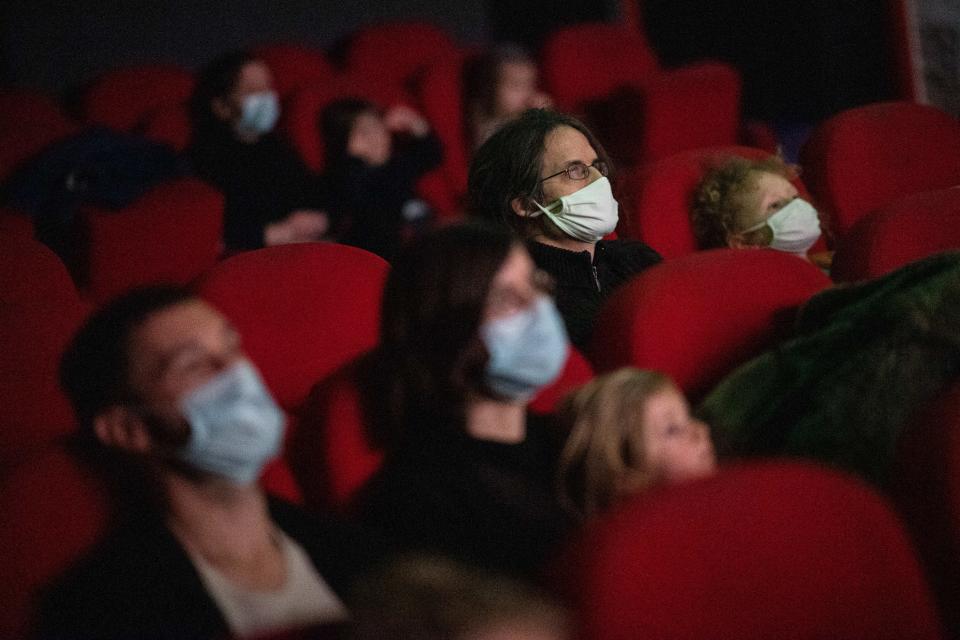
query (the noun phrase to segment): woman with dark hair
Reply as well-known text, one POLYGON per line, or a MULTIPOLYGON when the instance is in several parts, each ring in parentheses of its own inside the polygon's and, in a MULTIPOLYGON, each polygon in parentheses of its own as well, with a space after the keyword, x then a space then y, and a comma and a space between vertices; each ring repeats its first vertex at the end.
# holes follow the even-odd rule
POLYGON ((442 162, 442 152, 439 141, 432 133, 428 122, 413 109, 400 105, 392 107, 384 114, 370 101, 357 98, 343 98, 333 102, 324 109, 320 124, 326 151, 328 180, 333 205, 346 223, 341 236, 341 242, 371 251, 391 261, 404 238, 410 237, 427 226, 431 217, 430 206, 416 195, 416 180, 442 162))
POLYGON ((639 272, 661 260, 657 252, 639 241, 602 239, 615 231, 618 220, 618 202, 614 199, 609 179, 611 165, 602 145, 581 122, 570 116, 547 110, 528 110, 518 119, 505 125, 478 150, 471 164, 468 183, 469 207, 472 215, 496 221, 512 228, 523 238, 536 264, 555 279, 557 303, 574 346, 585 347, 591 336, 595 315, 610 292, 639 272))
POLYGON ((289 144, 273 131, 280 111, 269 68, 248 52, 242 51, 225 55, 208 64, 201 72, 191 100, 193 139, 189 152, 197 174, 226 194, 224 239, 227 251, 245 250, 270 245, 321 239, 329 227, 328 215, 319 209, 326 199, 319 177, 312 175, 289 144))
POLYGON ((529 398, 559 375, 569 349, 563 326, 541 276, 523 246, 506 229, 470 224, 440 228, 408 244, 394 265, 385 288, 380 343, 362 370, 373 440, 387 451, 384 466, 361 492, 357 505, 361 519, 392 537, 401 548, 444 553, 485 567, 521 574, 533 574, 565 531, 568 522, 552 491, 553 468, 562 442, 550 425, 526 414, 529 398))

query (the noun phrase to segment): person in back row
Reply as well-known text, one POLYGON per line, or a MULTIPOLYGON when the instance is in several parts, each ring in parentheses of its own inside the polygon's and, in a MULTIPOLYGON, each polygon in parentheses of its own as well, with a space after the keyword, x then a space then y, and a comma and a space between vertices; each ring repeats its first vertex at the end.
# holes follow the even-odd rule
POLYGON ((283 442, 284 416, 243 351, 238 334, 228 321, 210 306, 177 287, 149 287, 125 294, 92 316, 73 341, 62 361, 61 382, 75 409, 91 457, 109 471, 128 466, 144 483, 127 483, 119 525, 101 544, 46 592, 35 624, 39 637, 178 638, 247 637, 281 629, 342 621, 348 614, 343 598, 352 579, 379 558, 378 546, 354 528, 308 516, 295 507, 267 497, 257 482, 263 466, 278 453, 283 442))
POLYGON ((573 117, 544 109, 533 109, 505 125, 478 150, 471 164, 468 182, 469 207, 471 215, 496 221, 507 225, 519 233, 537 266, 551 275, 556 283, 556 299, 572 343, 579 348, 585 347, 591 339, 595 317, 601 305, 614 289, 644 269, 659 262, 661 258, 657 252, 639 241, 603 239, 615 231, 618 221, 618 204, 613 195, 609 179, 610 163, 602 146, 585 126, 573 117))
POLYGON ((318 240, 324 237, 331 225, 325 209, 328 196, 320 178, 310 173, 291 146, 273 130, 280 114, 278 97, 273 88, 272 75, 266 64, 249 53, 242 51, 228 54, 211 62, 200 73, 190 104, 193 133, 189 154, 197 174, 225 194, 224 244, 227 251, 232 252, 286 243, 318 240))

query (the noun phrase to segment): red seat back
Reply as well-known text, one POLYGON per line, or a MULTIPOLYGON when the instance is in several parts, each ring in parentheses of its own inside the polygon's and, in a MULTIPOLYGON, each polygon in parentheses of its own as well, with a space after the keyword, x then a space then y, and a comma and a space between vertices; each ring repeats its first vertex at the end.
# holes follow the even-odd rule
POLYGON ((188 108, 185 104, 172 104, 159 107, 150 112, 143 121, 142 132, 145 137, 156 142, 166 144, 178 152, 184 152, 191 142, 192 132, 192 126, 188 108))
POLYGON ((188 101, 193 90, 195 80, 190 72, 174 65, 162 64, 150 64, 119 68, 105 73, 93 81, 83 97, 83 112, 88 121, 105 125, 120 131, 132 131, 154 110, 165 105, 183 104, 188 101))
MULTIPOLYGON (((666 260, 695 252, 698 248, 690 217, 695 189, 708 169, 729 156, 737 156, 752 160, 759 160, 771 156, 768 151, 740 146, 728 146, 682 152, 640 166, 625 173, 622 177, 622 191, 625 196, 625 205, 617 231, 623 236, 640 240, 655 248, 666 260)), ((798 177, 793 183, 804 198, 810 197, 803 182, 798 177)))
POLYGON ((960 187, 913 194, 896 200, 864 216, 851 228, 837 248, 830 274, 837 280, 854 281, 878 277, 914 261, 942 251, 960 249, 960 187))
POLYGON ((351 75, 366 77, 375 84, 393 85, 408 90, 413 89, 428 66, 437 60, 458 56, 458 47, 448 34, 435 25, 425 22, 390 22, 360 28, 351 39, 346 53, 345 68, 351 75))
POLYGON ((81 280, 88 295, 96 302, 103 302, 134 286, 158 282, 188 284, 214 264, 221 253, 224 203, 223 194, 193 177, 171 181, 157 186, 130 205, 118 211, 96 208, 85 208, 81 213, 84 240, 80 262, 81 280))
POLYGON ((305 243, 267 248, 237 255, 220 263, 206 274, 199 287, 201 296, 220 309, 235 325, 243 337, 246 350, 262 372, 265 380, 280 404, 289 411, 297 410, 314 383, 376 344, 379 328, 379 312, 382 289, 388 269, 387 263, 377 256, 357 248, 330 243, 305 243))
POLYGON ((41 151, 51 144, 77 132, 79 127, 63 113, 52 98, 44 94, 25 91, 2 91, 0 95, 0 112, 3 116, 0 120, 0 181, 8 177, 20 164, 41 151))
POLYGON ((296 91, 287 99, 280 123, 281 130, 285 133, 307 167, 312 171, 318 173, 323 172, 326 166, 326 151, 320 125, 320 119, 325 108, 334 101, 343 96, 338 82, 314 86, 296 91))
POLYGON ((729 371, 762 351, 783 334, 799 305, 831 283, 828 277, 806 260, 774 250, 717 249, 693 254, 651 267, 612 294, 598 316, 589 355, 598 372, 629 366, 660 371, 669 374, 694 402, 729 371))
POLYGON ((895 465, 891 475, 892 493, 901 513, 904 517, 926 567, 928 576, 940 603, 940 609, 948 626, 954 634, 960 633, 960 511, 960 384, 954 384, 952 388, 933 400, 910 421, 899 444, 895 465))
POLYGON ((254 55, 265 62, 272 72, 274 86, 279 96, 284 98, 301 89, 323 85, 330 82, 335 78, 336 72, 333 66, 322 51, 302 45, 290 43, 273 43, 259 46, 253 50, 254 55))
POLYGON ((857 480, 815 467, 782 461, 722 470, 716 477, 641 495, 589 526, 583 536, 568 551, 562 577, 582 626, 580 638, 592 640, 647 638, 778 638, 811 639, 941 638, 939 623, 914 553, 895 515, 878 495, 857 480))
POLYGON ((654 52, 641 31, 618 25, 601 23, 583 23, 558 29, 549 36, 542 50, 542 70, 545 86, 561 110, 577 113, 583 112, 585 102, 604 98, 622 86, 641 87, 659 68, 654 52))
POLYGON ((960 121, 934 107, 906 102, 886 102, 849 109, 826 120, 818 126, 802 149, 801 160, 807 185, 834 220, 834 231, 840 239, 866 214, 898 198, 911 194, 960 184, 960 121))
POLYGON ((9 638, 27 637, 27 627, 40 590, 56 578, 102 537, 106 529, 110 513, 110 504, 103 484, 62 449, 56 448, 23 462, 12 472, 0 479, 0 603, 0 637, 9 638))
POLYGON ((80 298, 74 283, 65 266, 58 256, 45 246, 30 236, 18 234, 10 234, 0 237, 0 304, 4 305, 35 306, 39 305, 47 308, 70 307, 80 305, 80 298))

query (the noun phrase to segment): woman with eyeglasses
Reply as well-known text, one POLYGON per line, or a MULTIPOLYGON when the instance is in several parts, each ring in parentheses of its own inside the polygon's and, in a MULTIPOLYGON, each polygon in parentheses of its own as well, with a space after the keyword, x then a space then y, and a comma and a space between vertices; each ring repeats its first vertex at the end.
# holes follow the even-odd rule
POLYGON ((610 163, 602 146, 583 123, 570 116, 544 109, 532 109, 499 130, 476 152, 470 169, 468 187, 469 208, 472 215, 505 223, 520 234, 537 266, 551 275, 556 283, 556 300, 573 344, 581 349, 589 343, 595 317, 602 303, 615 288, 639 272, 661 260, 657 252, 639 241, 603 239, 617 229, 618 207, 609 181, 610 163))
POLYGON ((553 476, 563 439, 550 422, 526 413, 529 400, 559 375, 568 354, 567 335, 547 288, 549 278, 537 269, 523 245, 505 228, 472 222, 435 229, 405 246, 394 263, 385 288, 379 345, 360 367, 361 390, 372 442, 386 452, 384 465, 360 493, 354 507, 361 520, 394 541, 401 550, 437 552, 490 569, 523 576, 535 574, 570 523, 553 492, 553 476))

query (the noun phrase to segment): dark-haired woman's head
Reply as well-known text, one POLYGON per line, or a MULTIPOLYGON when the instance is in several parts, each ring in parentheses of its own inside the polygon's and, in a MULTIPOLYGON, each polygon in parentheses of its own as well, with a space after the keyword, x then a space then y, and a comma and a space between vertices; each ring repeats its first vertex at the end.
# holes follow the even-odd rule
MULTIPOLYGON (((530 109, 516 120, 505 125, 479 148, 471 164, 468 182, 469 209, 472 215, 505 224, 516 230, 524 238, 543 237, 560 241, 574 236, 569 229, 562 229, 553 215, 542 215, 544 208, 561 211, 556 205, 561 197, 569 196, 606 176, 610 170, 609 160, 602 146, 585 125, 571 116, 544 109, 530 109)), ((615 226, 616 210, 613 202, 614 211, 609 212, 615 226)))
POLYGON ((252 142, 273 129, 279 116, 279 100, 273 88, 272 74, 266 64, 247 51, 240 51, 227 54, 212 61, 201 70, 190 103, 191 118, 195 137, 200 138, 213 135, 230 135, 244 142, 252 142))
POLYGON ((479 397, 524 403, 530 384, 537 385, 537 376, 555 377, 566 356, 566 338, 560 318, 548 297, 543 294, 544 283, 524 247, 508 229, 474 222, 441 228, 410 243, 394 263, 384 293, 380 343, 371 375, 380 382, 373 400, 383 413, 374 422, 385 426, 385 432, 378 434, 386 445, 407 439, 406 427, 416 423, 421 433, 428 433, 431 424, 444 428, 463 428, 467 403, 479 397), (495 335, 512 318, 524 324, 523 316, 542 329, 532 340, 530 332, 520 336, 529 344, 516 348, 500 348, 506 341, 495 335), (511 359, 525 348, 547 350, 550 355, 539 359, 546 371, 523 372, 514 378, 511 359))

